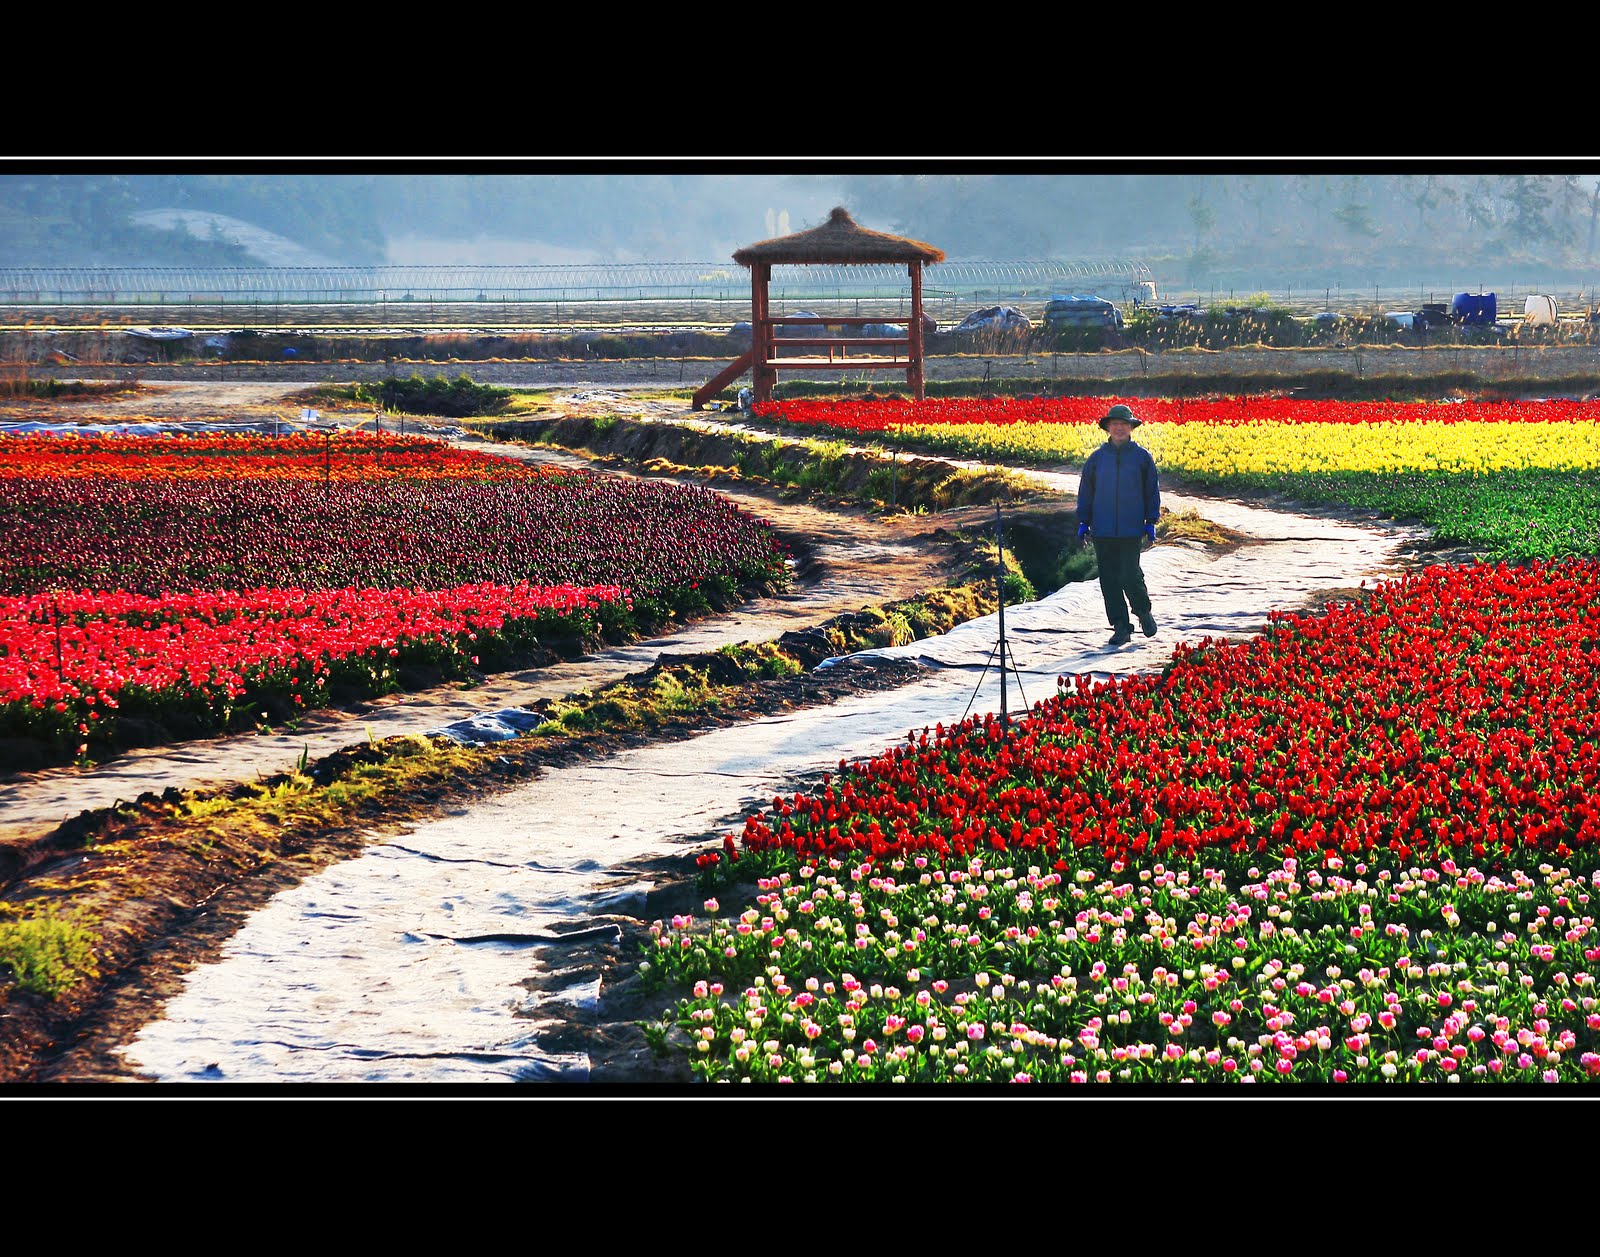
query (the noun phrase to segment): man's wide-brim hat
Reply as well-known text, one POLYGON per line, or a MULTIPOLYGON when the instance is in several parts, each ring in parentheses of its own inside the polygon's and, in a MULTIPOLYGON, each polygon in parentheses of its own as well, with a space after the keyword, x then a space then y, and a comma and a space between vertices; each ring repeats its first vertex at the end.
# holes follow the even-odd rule
POLYGON ((1109 431, 1109 425, 1112 421, 1121 420, 1129 423, 1132 428, 1136 428, 1141 425, 1142 421, 1136 417, 1128 406, 1121 404, 1112 406, 1104 417, 1099 419, 1098 423, 1102 430, 1109 431))

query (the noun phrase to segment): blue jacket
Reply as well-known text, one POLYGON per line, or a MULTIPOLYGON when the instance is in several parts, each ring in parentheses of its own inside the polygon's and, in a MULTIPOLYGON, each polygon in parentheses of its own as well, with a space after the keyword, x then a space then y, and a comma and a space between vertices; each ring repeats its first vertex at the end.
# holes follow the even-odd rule
POLYGON ((1120 448, 1108 441, 1093 451, 1085 462, 1078 492, 1076 513, 1079 524, 1088 523, 1092 536, 1103 538, 1128 538, 1140 536, 1146 525, 1159 524, 1160 504, 1157 470, 1150 452, 1130 440, 1120 448))

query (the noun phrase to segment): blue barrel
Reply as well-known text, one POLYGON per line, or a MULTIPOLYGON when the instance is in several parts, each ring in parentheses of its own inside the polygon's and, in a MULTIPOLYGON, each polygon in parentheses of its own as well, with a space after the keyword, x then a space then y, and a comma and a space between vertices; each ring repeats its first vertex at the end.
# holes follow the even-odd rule
POLYGON ((1472 294, 1463 292, 1455 295, 1452 302, 1451 316, 1454 321, 1463 324, 1494 324, 1497 316, 1496 293, 1472 294))

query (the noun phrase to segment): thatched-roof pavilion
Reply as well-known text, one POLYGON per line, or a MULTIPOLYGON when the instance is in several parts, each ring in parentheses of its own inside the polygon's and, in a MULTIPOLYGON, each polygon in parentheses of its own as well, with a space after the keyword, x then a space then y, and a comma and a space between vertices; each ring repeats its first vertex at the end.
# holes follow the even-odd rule
POLYGON ((778 368, 865 369, 905 369, 909 388, 919 400, 924 396, 921 266, 945 260, 944 251, 920 241, 864 228, 856 224, 844 207, 835 207, 821 226, 752 244, 735 252, 732 259, 752 270, 752 349, 695 393, 693 403, 695 410, 748 369, 752 374, 755 401, 770 401, 778 368), (843 337, 825 334, 823 324, 863 326, 880 320, 867 317, 771 317, 768 296, 773 265, 840 264, 886 264, 906 264, 911 282, 912 312, 905 337, 843 337), (774 326, 817 325, 817 337, 786 337, 785 345, 809 345, 815 352, 801 357, 776 358, 774 326), (880 351, 866 356, 846 357, 848 350, 864 348, 880 351))
POLYGON ((733 259, 741 265, 770 264, 831 264, 938 263, 946 259, 943 251, 924 242, 860 227, 844 207, 834 207, 825 223, 817 227, 756 243, 734 252, 733 259))

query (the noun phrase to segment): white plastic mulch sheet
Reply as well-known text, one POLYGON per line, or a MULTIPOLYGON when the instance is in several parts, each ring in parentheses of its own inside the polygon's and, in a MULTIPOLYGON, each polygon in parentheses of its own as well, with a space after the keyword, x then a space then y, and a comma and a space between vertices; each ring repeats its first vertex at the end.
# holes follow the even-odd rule
POLYGON ((27 435, 46 434, 87 436, 112 434, 117 435, 150 436, 215 432, 238 433, 247 431, 284 435, 309 430, 302 426, 283 419, 276 423, 269 419, 246 422, 175 421, 169 422, 153 421, 84 423, 78 424, 54 424, 31 421, 0 424, 0 435, 27 435))
MULTIPOLYGON (((1249 634, 1264 627, 1271 607, 1292 607, 1319 590, 1369 581, 1393 565, 1400 549, 1423 538, 1422 531, 1387 524, 1365 528, 1227 502, 1163 495, 1163 504, 1176 511, 1192 507, 1209 520, 1250 534, 1253 543, 1214 560, 1182 542, 1161 544, 1143 553, 1141 563, 1159 631, 1145 639, 1135 621, 1133 642, 1115 650, 1109 646, 1111 630, 1097 580, 1068 585, 1042 600, 1005 609, 1007 665, 1019 669, 1030 701, 1045 694, 1028 694, 1029 672, 1050 681, 1059 675, 1123 673, 1160 667, 1176 641, 1249 634)), ((942 667, 998 667, 998 614, 964 623, 941 637, 862 653, 866 656, 903 657, 942 667)), ((1007 710, 1018 709, 1013 688, 1007 710)))
MULTIPOLYGON (((645 889, 613 872, 631 861, 719 842, 750 812, 806 776, 882 750, 916 729, 999 708, 1000 675, 989 662, 998 627, 993 617, 962 626, 944 638, 867 655, 907 654, 929 665, 924 676, 907 686, 559 770, 451 816, 386 839, 274 898, 231 939, 220 962, 196 970, 159 1019, 122 1049, 129 1063, 159 1081, 500 1083, 576 1080, 587 1077, 587 1058, 539 1046, 579 1002, 598 999, 597 978, 579 965, 563 977, 567 946, 551 937, 569 930, 606 928, 606 913, 639 914, 645 889)), ((1390 527, 1363 528, 1206 501, 1202 514, 1278 541, 1248 546, 1214 560, 1175 545, 1161 545, 1143 556, 1160 632, 1112 653, 1097 583, 1070 586, 1040 602, 1006 609, 1007 644, 1022 675, 1008 677, 1010 711, 1050 695, 1056 675, 1125 673, 1160 668, 1176 641, 1259 630, 1269 608, 1292 606, 1311 590, 1351 585, 1383 574, 1417 534, 1390 527)))

